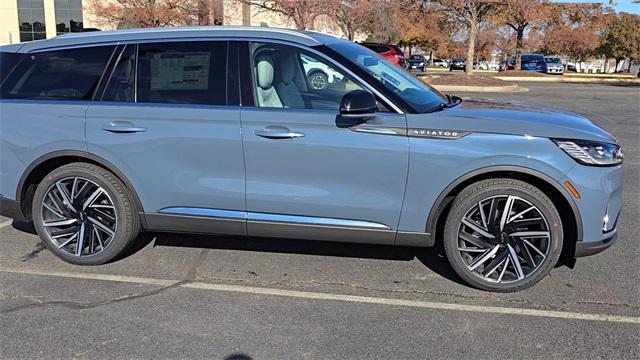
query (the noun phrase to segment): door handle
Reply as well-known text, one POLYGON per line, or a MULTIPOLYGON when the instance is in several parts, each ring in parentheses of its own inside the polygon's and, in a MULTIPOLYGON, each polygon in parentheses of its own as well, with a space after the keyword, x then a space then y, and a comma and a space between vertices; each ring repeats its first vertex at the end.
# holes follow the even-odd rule
POLYGON ((259 129, 254 131, 254 134, 261 137, 272 139, 278 139, 297 138, 305 136, 303 133, 295 132, 290 131, 288 128, 280 126, 269 126, 264 129, 259 129))
POLYGON ((143 132, 147 130, 146 128, 142 127, 137 127, 132 123, 128 121, 113 121, 108 124, 102 125, 102 130, 114 133, 130 133, 143 132))

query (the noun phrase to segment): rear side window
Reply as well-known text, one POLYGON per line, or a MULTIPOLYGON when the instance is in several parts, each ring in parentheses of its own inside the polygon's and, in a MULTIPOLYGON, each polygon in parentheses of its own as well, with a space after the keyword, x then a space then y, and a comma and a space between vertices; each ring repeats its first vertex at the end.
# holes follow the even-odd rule
POLYGON ((187 43, 163 43, 139 44, 138 63, 137 101, 151 103, 205 104, 214 105, 226 105, 227 57, 227 42, 189 42, 187 43))
POLYGON ((26 54, 24 58, 2 85, 1 97, 8 99, 48 99, 71 100, 90 100, 114 49, 113 45, 99 47, 81 48, 42 52, 26 54))
POLYGON ((23 55, 18 53, 0 52, 0 83, 2 83, 10 72, 17 64, 23 55))

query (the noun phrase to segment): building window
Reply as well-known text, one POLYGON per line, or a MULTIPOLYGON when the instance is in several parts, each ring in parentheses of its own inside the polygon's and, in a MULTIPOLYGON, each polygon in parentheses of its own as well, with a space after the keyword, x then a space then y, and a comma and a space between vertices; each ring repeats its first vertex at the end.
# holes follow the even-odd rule
POLYGON ((55 0, 55 17, 57 34, 59 35, 71 32, 81 32, 83 28, 82 0, 55 0))
POLYGON ((18 0, 18 14, 20 34, 20 41, 22 42, 35 40, 46 39, 45 19, 44 10, 44 0, 18 0))

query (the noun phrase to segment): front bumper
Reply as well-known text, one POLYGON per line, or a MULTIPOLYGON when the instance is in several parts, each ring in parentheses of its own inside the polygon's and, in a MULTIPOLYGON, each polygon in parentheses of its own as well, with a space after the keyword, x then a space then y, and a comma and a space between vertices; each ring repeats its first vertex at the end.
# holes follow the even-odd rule
POLYGON ((578 165, 573 168, 561 182, 570 182, 580 194, 580 198, 575 200, 581 220, 581 229, 575 250, 575 257, 592 255, 600 252, 611 246, 616 239, 622 208, 622 194, 623 172, 622 166, 606 167, 597 167, 578 165))
POLYGON ((615 243, 617 239, 617 232, 605 240, 597 241, 589 241, 591 242, 580 241, 576 242, 575 252, 574 256, 575 258, 588 256, 597 254, 607 249, 615 243))

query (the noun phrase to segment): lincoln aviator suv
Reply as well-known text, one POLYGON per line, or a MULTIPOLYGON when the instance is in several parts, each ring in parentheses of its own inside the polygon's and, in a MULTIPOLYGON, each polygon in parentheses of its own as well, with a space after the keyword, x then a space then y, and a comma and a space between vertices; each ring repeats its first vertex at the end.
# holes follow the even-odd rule
POLYGON ((478 288, 494 291, 514 291, 536 284, 558 264, 573 266, 574 258, 599 252, 614 243, 621 206, 622 152, 615 138, 585 118, 560 110, 520 103, 467 100, 437 92, 376 53, 355 43, 316 33, 264 28, 202 27, 67 34, 53 39, 1 47, 0 170, 1 214, 33 223, 42 241, 61 259, 76 264, 93 265, 109 262, 134 242, 141 231, 210 233, 424 247, 439 245, 461 279, 478 288), (331 80, 318 87, 308 75, 309 62, 331 74, 331 80))

